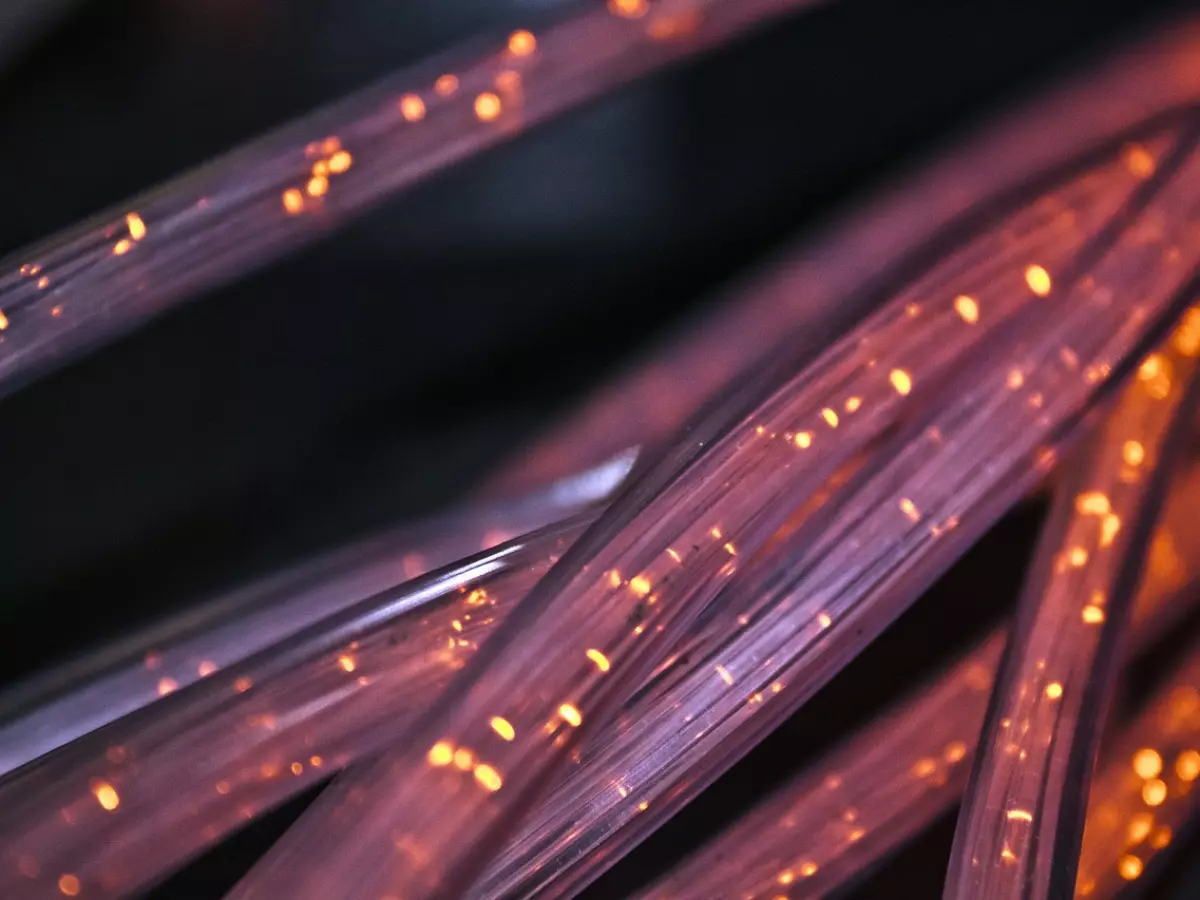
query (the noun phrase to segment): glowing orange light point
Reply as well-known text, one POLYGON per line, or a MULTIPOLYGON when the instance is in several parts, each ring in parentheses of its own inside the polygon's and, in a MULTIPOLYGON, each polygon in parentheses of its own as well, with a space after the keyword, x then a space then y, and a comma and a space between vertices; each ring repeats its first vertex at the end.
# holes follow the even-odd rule
POLYGON ((508 48, 511 53, 516 56, 525 57, 530 55, 536 51, 537 43, 535 36, 530 32, 526 30, 518 30, 511 34, 508 41, 508 48))
POLYGON ((482 121, 492 121, 499 117, 502 110, 502 104, 500 99, 495 93, 485 92, 477 96, 474 103, 474 110, 477 117, 482 121))
POLYGON ((405 94, 400 101, 400 110, 403 117, 410 122, 414 122, 421 121, 426 116, 426 106, 423 100, 415 94, 405 94))
POLYGON ((289 188, 283 192, 282 201, 285 210, 288 214, 295 215, 302 211, 304 204, 303 196, 299 190, 294 188, 289 188))

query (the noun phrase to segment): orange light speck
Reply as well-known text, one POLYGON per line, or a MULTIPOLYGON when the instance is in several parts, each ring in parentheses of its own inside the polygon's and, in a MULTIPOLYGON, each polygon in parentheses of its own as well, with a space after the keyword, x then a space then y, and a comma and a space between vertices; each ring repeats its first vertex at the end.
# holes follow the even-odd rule
POLYGON ((9 320, 6 314, 0 309, 0 331, 7 329, 9 325, 9 320))
POLYGON ((794 875, 790 870, 786 870, 777 875, 777 883, 784 886, 789 885, 794 881, 794 875))
POLYGON ((303 770, 303 765, 298 761, 294 761, 290 766, 290 770, 294 776, 298 776, 302 774, 303 770))
POLYGON ((217 671, 217 665, 212 661, 208 660, 204 660, 197 666, 197 672, 200 677, 208 677, 217 671))
POLYGON ((505 70, 497 75, 495 82, 496 87, 502 92, 510 94, 520 90, 521 86, 521 77, 520 73, 514 70, 505 70))
POLYGON ((495 93, 485 92, 477 96, 474 103, 474 110, 477 118, 483 121, 492 121, 499 117, 502 110, 501 100, 495 93))
POLYGON ((963 760, 967 753, 967 747, 965 743, 961 741, 955 741, 946 746, 944 754, 946 761, 952 764, 957 763, 963 760))
POLYGON ((817 621, 821 629, 828 629, 832 624, 832 619, 829 614, 825 612, 822 612, 817 615, 817 621))
POLYGON ((1013 369, 1009 371, 1006 379, 1006 383, 1009 388, 1015 390, 1020 388, 1024 382, 1024 377, 1022 372, 1018 369, 1013 369))
POLYGON ((469 749, 461 747, 454 751, 453 757, 453 761, 456 767, 463 771, 468 771, 474 766, 474 755, 469 749))
POLYGON ((310 765, 316 768, 319 768, 323 766, 323 758, 318 755, 314 755, 309 758, 310 765))
POLYGON ((502 779, 498 771, 492 766, 485 764, 480 764, 474 768, 474 776, 477 782, 486 790, 490 792, 494 792, 500 789, 502 785, 502 779))
POLYGON ((1032 265, 1027 267, 1024 274, 1027 285, 1034 294, 1044 297, 1050 293, 1052 285, 1051 277, 1045 268, 1039 265, 1032 265))
POLYGON ((1111 546, 1121 526, 1121 522, 1120 517, 1113 513, 1109 513, 1103 517, 1101 525, 1100 546, 1105 547, 1111 546))
POLYGON ((723 665, 719 664, 715 666, 715 670, 723 682, 727 685, 732 686, 734 683, 734 678, 723 665))
POLYGON ((61 893, 66 896, 76 896, 80 893, 81 885, 80 880, 75 875, 67 873, 61 876, 58 881, 58 888, 61 893))
POLYGON ((114 256, 121 256, 128 252, 132 248, 133 244, 129 239, 123 238, 114 245, 112 252, 114 256))
MULTIPOLYGON (((400 111, 404 119, 410 122, 417 122, 423 120, 426 114, 426 106, 423 100, 418 95, 409 93, 401 97, 399 105, 400 111)), ((438 79, 438 85, 441 85, 442 79, 438 79)), ((443 76, 444 78, 453 76, 443 76)))
POLYGON ((1183 782, 1194 782, 1200 775, 1200 753, 1192 748, 1181 753, 1176 761, 1175 768, 1176 773, 1183 782))
POLYGON ((243 676, 236 679, 234 683, 234 688, 237 693, 243 693, 249 690, 253 686, 253 682, 251 678, 243 676))
POLYGON ((646 577, 639 575, 631 579, 629 583, 630 588, 633 593, 640 598, 648 595, 651 590, 651 583, 646 577))
POLYGON ((630 18, 632 19, 644 17, 648 11, 648 5, 647 0, 609 0, 608 5, 609 10, 615 15, 625 18, 630 18))
POLYGON ((935 773, 937 769, 937 764, 932 758, 922 758, 915 763, 912 769, 912 774, 919 778, 929 777, 935 773))
POLYGON ((136 212, 132 212, 126 215, 126 222, 130 236, 135 241, 139 241, 145 237, 147 230, 144 221, 136 212))
POLYGON ((491 717, 490 726, 494 732, 504 740, 511 742, 515 737, 515 730, 508 720, 499 716, 491 717))
POLYGON ((1147 779, 1157 778, 1163 768, 1163 761, 1161 755, 1152 748, 1141 748, 1133 755, 1132 766, 1135 772, 1140 778, 1147 779))
POLYGON ((341 150, 334 154, 329 160, 328 165, 329 171, 335 174, 341 174, 349 170, 353 161, 351 154, 345 150, 341 150))
POLYGON ((1140 858, 1131 854, 1126 854, 1119 859, 1118 866, 1118 872, 1121 878, 1125 880, 1130 881, 1137 879, 1142 873, 1144 867, 1140 858))
POLYGON ((829 408, 822 409, 820 414, 825 421, 830 427, 835 428, 839 425, 839 418, 836 412, 829 408))
POLYGON ((315 198, 323 196, 328 192, 329 182, 325 176, 314 176, 308 182, 306 186, 306 191, 308 195, 315 198))
POLYGON ((578 727, 582 722, 582 715, 578 708, 573 705, 568 703, 564 703, 559 707, 558 711, 560 715, 567 723, 573 727, 578 727))
POLYGON ((603 652, 597 649, 591 648, 586 651, 586 655, 596 666, 602 672, 606 672, 610 670, 611 666, 610 662, 603 652))
POLYGON ((290 188, 283 192, 282 197, 282 203, 285 210, 288 214, 293 215, 297 214, 303 210, 304 202, 302 193, 298 189, 290 188))
POLYGON ((1160 779, 1155 778, 1147 781, 1143 786, 1142 791, 1142 797, 1144 802, 1149 806, 1155 807, 1161 805, 1165 800, 1167 796, 1167 785, 1160 779))
POLYGON ((335 136, 330 136, 320 143, 320 151, 324 156, 329 156, 341 149, 340 140, 335 136))
POLYGON ((857 396, 852 396, 846 400, 845 409, 847 413, 854 413, 862 406, 862 398, 857 396))
POLYGON ((37 288, 40 290, 44 290, 48 287, 50 282, 48 276, 42 276, 37 282, 37 288))
POLYGON ((802 864, 800 868, 800 872, 801 876, 807 878, 813 876, 818 870, 818 865, 814 862, 809 861, 802 864))
POLYGON ((1122 449, 1122 456, 1127 465, 1133 466, 1137 466, 1141 465, 1145 457, 1145 452, 1143 446, 1140 442, 1133 440, 1125 442, 1122 449))
POLYGON ((311 171, 313 176, 327 176, 329 173, 329 164, 323 160, 318 160, 312 167, 311 171))
POLYGON ((445 741, 439 741, 433 745, 427 753, 427 761, 432 765, 436 767, 443 767, 450 764, 453 759, 454 753, 453 749, 449 743, 445 741))
POLYGON ((960 295, 954 299, 954 306, 955 310, 963 321, 968 324, 974 324, 978 322, 979 316, 979 307, 977 301, 972 297, 965 295, 960 295))
POLYGON ((175 691, 178 687, 178 684, 173 678, 165 677, 160 679, 157 685, 157 691, 160 696, 165 696, 175 691))
POLYGON ((1088 559, 1088 553, 1085 548, 1077 546, 1072 548, 1068 552, 1068 562, 1072 567, 1079 568, 1085 565, 1088 559))
POLYGON ((110 783, 100 780, 96 780, 91 783, 91 790, 100 806, 107 811, 114 811, 119 807, 120 801, 118 793, 110 783))
POLYGON ((354 672, 356 669, 356 661, 352 655, 347 654, 343 654, 338 657, 339 668, 348 673, 354 672))
POLYGON ((1108 514, 1111 510, 1110 501, 1104 493, 1097 491, 1081 493, 1076 497, 1075 506, 1077 512, 1083 515, 1095 515, 1102 516, 1108 514))
POLYGON ((446 74, 439 77, 435 82, 434 89, 437 94, 444 97, 449 97, 456 93, 459 87, 459 79, 454 74, 446 74))
POLYGON ((1156 164, 1154 158, 1142 145, 1134 143, 1126 146, 1123 152, 1124 161, 1129 171, 1137 177, 1143 179, 1152 177, 1156 169, 1156 164))
POLYGON ((907 518, 914 522, 920 521, 920 513, 913 501, 907 498, 902 498, 899 503, 900 508, 907 518))
POLYGON ((1097 624, 1102 623, 1105 619, 1105 613, 1100 607, 1089 604, 1084 607, 1081 614, 1082 621, 1087 624, 1097 624))
POLYGON ((794 438, 794 442, 799 449, 806 449, 810 447, 813 441, 813 432, 804 431, 796 434, 794 438))
POLYGON ((1063 694, 1063 687, 1061 683, 1057 682, 1051 682, 1045 687, 1044 692, 1046 697, 1052 700, 1058 700, 1063 694))
POLYGON ((893 369, 889 375, 889 379, 894 389, 902 396, 906 396, 911 392, 912 386, 912 381, 910 376, 904 369, 893 369))
POLYGON ((511 34, 508 41, 508 49, 513 55, 521 57, 526 57, 534 53, 537 47, 537 42, 535 36, 530 32, 526 30, 518 30, 511 34))

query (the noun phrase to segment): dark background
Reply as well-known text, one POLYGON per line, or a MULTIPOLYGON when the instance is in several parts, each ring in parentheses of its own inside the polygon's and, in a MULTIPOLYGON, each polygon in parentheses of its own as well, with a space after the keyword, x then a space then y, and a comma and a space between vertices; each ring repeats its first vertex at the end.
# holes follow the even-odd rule
MULTIPOLYGON (((0 403, 0 685, 251 575, 453 501, 598 383, 792 234, 1000 106, 1188 3, 1141 0, 841 0, 591 105, 428 183, 309 250, 204 298, 0 403)), ((0 256, 464 36, 528 25, 565 8, 562 0, 55 0, 56 17, 33 16, 34 0, 8 0, 0 9, 0 256)), ((884 640, 803 713, 588 895, 617 898, 905 685, 881 673, 918 670, 1012 602, 1040 513, 1030 508, 1009 519, 884 640)), ((161 898, 217 898, 302 806, 299 802, 209 855, 156 893, 161 898)), ((952 820, 863 889, 863 895, 939 896, 952 820)), ((1180 864, 1162 896, 1197 896, 1197 874, 1180 864)))

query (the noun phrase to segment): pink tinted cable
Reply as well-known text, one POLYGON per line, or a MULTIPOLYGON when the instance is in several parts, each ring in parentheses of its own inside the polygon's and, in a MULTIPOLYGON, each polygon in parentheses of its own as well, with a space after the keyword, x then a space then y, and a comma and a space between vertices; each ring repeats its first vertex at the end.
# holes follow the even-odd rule
POLYGON ((1074 860, 1081 842, 1088 784, 1110 692, 1120 666, 1122 645, 1143 550, 1168 474, 1194 415, 1196 357, 1200 352, 1200 309, 1192 308, 1171 341, 1147 357, 1081 459, 1069 467, 1023 597, 956 832, 945 896, 952 898, 1060 897, 1074 884, 1074 860))
MULTIPOLYGON (((685 900, 710 896, 801 899, 825 896, 850 884, 956 804, 962 795, 1008 630, 1000 628, 940 678, 822 759, 644 894, 647 900, 685 900)), ((1147 553, 1147 563, 1134 611, 1133 640, 1141 650, 1158 639, 1195 601, 1200 571, 1184 562, 1195 552, 1200 533, 1192 515, 1195 493, 1200 490, 1200 472, 1194 468, 1172 485, 1172 494, 1147 553)), ((1200 346, 1200 312, 1191 313, 1173 339, 1195 352, 1200 346)), ((1128 528, 1131 497, 1114 492, 1107 514, 1119 514, 1128 528)), ((1123 452, 1127 437, 1110 427, 1098 439, 1123 452)), ((1103 607, 1082 606, 1078 616, 1094 627, 1103 616, 1103 607)), ((1076 516, 1086 521, 1097 514, 1091 496, 1076 516)), ((1119 406, 1108 421, 1119 424, 1126 410, 1119 406)), ((1126 390, 1136 396, 1144 390, 1140 382, 1126 390)))
POLYGON ((365 599, 432 570, 567 517, 608 497, 627 475, 635 456, 630 452, 517 499, 479 504, 374 538, 220 598, 68 666, 56 669, 0 695, 0 776, 178 690, 240 662, 365 599))
MULTIPOLYGON (((143 888, 235 829, 344 766, 349 759, 388 744, 438 695, 448 679, 591 519, 584 518, 521 539, 374 598, 258 656, 70 746, 0 783, 0 896, 56 898, 66 883, 86 897, 123 897, 143 888)), ((453 765, 471 768, 456 756, 453 765)))
POLYGON ((507 138, 642 74, 720 43, 758 23, 814 5, 820 0, 610 0, 609 4, 581 3, 575 14, 537 34, 520 29, 478 54, 460 50, 441 62, 405 71, 262 139, 188 176, 127 202, 66 233, 15 254, 0 265, 0 395, 89 347, 129 330, 170 306, 312 240, 390 195, 507 138))
MULTIPOLYGON (((738 555, 753 556, 798 505, 899 421, 930 414, 907 395, 974 360, 980 343, 1012 339, 1001 325, 1023 317, 1038 339, 1004 348, 1018 354, 1014 371, 990 371, 978 384, 985 394, 952 404, 929 419, 946 425, 879 453, 890 465, 847 510, 846 529, 866 510, 893 509, 902 526, 869 521, 881 553, 879 574, 923 556, 932 533, 952 533, 952 518, 922 513, 921 493, 931 484, 921 464, 931 452, 940 466, 944 431, 966 428, 955 454, 989 461, 981 479, 971 478, 958 503, 969 507, 995 473, 1020 463, 1038 439, 1052 436, 1171 308, 1197 248, 1188 245, 1179 263, 1155 274, 1125 271, 1147 251, 1123 230, 1111 248, 1089 246, 1152 172, 1125 158, 1062 188, 1063 209, 1043 202, 954 253, 746 417, 732 416, 727 430, 682 444, 660 469, 636 484, 546 578, 469 668, 409 751, 366 771, 322 800, 283 843, 234 893, 240 898, 282 891, 297 896, 452 895, 463 888, 484 853, 576 740, 574 730, 590 718, 601 723, 613 701, 622 699, 664 640, 702 610, 736 569, 738 555), (1049 270, 1068 270, 1085 251, 1103 250, 1081 300, 1054 294, 1049 270), (486 778, 463 779, 438 761, 463 746, 487 761, 486 778), (1131 323, 1107 282, 1146 298, 1131 323), (1034 426, 1005 437, 986 425, 1003 414, 1034 426), (913 478, 897 507, 894 487, 913 478), (321 851, 337 859, 312 871, 321 851), (989 442, 1004 452, 998 460, 983 451, 989 442)), ((1172 138, 1151 138, 1138 151, 1154 164, 1156 150, 1172 158, 1169 189, 1138 197, 1131 232, 1142 237, 1144 219, 1164 220, 1163 239, 1177 240, 1187 210, 1177 197, 1200 178, 1188 153, 1175 160, 1172 138)))

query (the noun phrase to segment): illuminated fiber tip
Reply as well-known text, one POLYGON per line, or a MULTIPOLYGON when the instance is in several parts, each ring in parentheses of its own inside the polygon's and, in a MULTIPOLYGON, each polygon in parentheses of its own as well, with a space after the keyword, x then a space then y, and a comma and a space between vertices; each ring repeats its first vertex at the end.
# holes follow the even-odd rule
POLYGON ((909 394, 912 388, 912 381, 910 376, 904 369, 893 369, 889 375, 889 379, 892 385, 899 395, 905 396, 909 394))
POLYGON ((731 555, 737 556, 736 549, 732 543, 733 542, 726 542, 724 545, 724 549, 731 555))
POLYGON ((667 548, 666 553, 670 556, 673 561, 677 563, 681 563, 682 561, 680 554, 672 548, 667 548))
POLYGON ((461 747, 454 751, 453 758, 453 762, 456 767, 462 771, 467 771, 471 770, 475 763, 474 755, 469 749, 461 747))
POLYGON ((1104 493, 1096 491, 1081 494, 1077 496, 1075 506, 1077 512, 1084 515, 1107 515, 1111 510, 1110 501, 1104 493))
POLYGON ((827 612, 822 612, 817 615, 817 619, 819 626, 823 629, 829 628, 832 624, 832 619, 827 612))
POLYGON ((813 436, 812 432, 804 431, 796 434, 794 438, 794 442, 798 448, 803 449, 810 447, 813 441, 813 436))
POLYGON ((348 673, 354 672, 357 666, 355 658, 348 654, 343 654, 338 657, 338 664, 341 669, 348 673))
POLYGON ((1111 513, 1103 517, 1101 525, 1100 547, 1108 547, 1114 542, 1115 538, 1121 527, 1121 519, 1115 514, 1111 513))
POLYGON ((1162 825, 1154 834, 1150 840, 1150 845, 1155 849, 1162 849, 1169 845, 1173 834, 1172 829, 1167 825, 1162 825))
POLYGON ((289 768, 293 775, 298 776, 302 774, 303 770, 303 765, 298 761, 292 762, 289 768))
POLYGON ((604 653, 597 649, 591 648, 586 651, 586 655, 596 666, 602 672, 610 671, 611 665, 604 653))
POLYGON ((971 297, 966 295, 960 295, 954 299, 954 306, 955 310, 963 321, 968 324, 974 324, 978 322, 979 316, 979 307, 977 301, 971 297))
POLYGON ((1131 819, 1127 831, 1128 839, 1131 844, 1141 843, 1149 834, 1153 826, 1154 819, 1153 815, 1147 812, 1141 812, 1134 815, 1131 819))
POLYGON ((128 252, 132 248, 133 244, 129 239, 123 238, 114 245, 112 253, 116 256, 121 256, 128 252))
POLYGON ((1118 872, 1121 878, 1125 880, 1130 881, 1137 879, 1142 873, 1144 867, 1142 861, 1138 857, 1131 854, 1126 854, 1119 859, 1118 866, 1118 872))
MULTIPOLYGON (((400 111, 404 119, 410 122, 417 122, 423 120, 426 114, 426 107, 424 102, 418 95, 409 93, 401 97, 399 105, 400 111)), ((440 78, 437 85, 442 83, 440 78)), ((449 93, 454 93, 452 88, 449 93)), ((444 78, 453 76, 442 76, 444 78)))
POLYGON ((314 755, 309 758, 309 762, 313 767, 318 768, 323 767, 323 758, 318 755, 314 755))
POLYGON ((710 535, 716 540, 721 540, 723 536, 721 531, 719 527, 715 526, 710 529, 710 535))
POLYGON ((327 176, 329 173, 329 164, 323 160, 318 160, 313 166, 311 171, 313 176, 327 176))
POLYGON ((1124 443, 1122 450, 1122 456, 1126 464, 1133 466, 1137 466, 1141 465, 1145 457, 1145 452, 1141 443, 1135 440, 1129 440, 1124 443))
POLYGON ((854 843, 860 840, 866 833, 863 828, 853 828, 847 836, 847 840, 851 843, 854 843))
POLYGON ((786 886, 792 883, 795 877, 793 873, 789 870, 785 870, 779 874, 776 880, 778 884, 786 886))
POLYGON ((1147 179, 1153 176, 1156 170, 1156 164, 1152 155, 1140 144, 1132 143, 1125 147, 1122 155, 1127 168, 1135 176, 1142 179, 1147 179))
POLYGON ((1011 821, 1022 821, 1031 823, 1033 820, 1033 816, 1029 811, 1022 809, 1011 809, 1006 812, 1007 819, 1011 821))
POLYGON ((126 221, 130 236, 135 241, 139 241, 145 237, 147 230, 143 220, 136 212, 132 212, 126 215, 126 221))
POLYGON ((210 676, 217 671, 217 665, 213 662, 209 660, 204 660, 198 665, 197 670, 198 675, 202 678, 210 676))
POLYGON ((1102 623, 1105 619, 1105 613, 1101 608, 1090 604, 1084 607, 1081 614, 1082 621, 1087 624, 1097 624, 1102 623))
POLYGON ((518 30, 511 34, 508 41, 508 48, 511 53, 516 56, 525 57, 530 55, 535 52, 537 45, 535 36, 530 32, 526 30, 518 30))
POLYGON ((7 329, 9 325, 9 320, 6 314, 0 309, 0 331, 7 329))
POLYGON ((485 764, 480 764, 474 768, 474 776, 477 782, 486 790, 490 792, 498 791, 502 785, 502 779, 498 771, 492 766, 485 764))
POLYGON ((341 174, 349 170, 353 161, 351 154, 344 150, 341 150, 331 156, 328 163, 328 167, 329 171, 335 174, 341 174))
POLYGON ((445 741, 439 741, 432 746, 427 754, 427 761, 432 765, 436 767, 443 767, 448 765, 452 762, 454 754, 453 749, 449 743, 445 741))
POLYGON ((919 521, 920 517, 919 511, 911 499, 903 498, 899 502, 899 507, 906 517, 915 522, 919 521))
POLYGON ((1020 388, 1024 382, 1024 377, 1022 372, 1018 369, 1013 369, 1009 371, 1006 379, 1006 383, 1009 388, 1015 390, 1020 388))
POLYGON ((1057 682, 1051 682, 1045 687, 1044 692, 1046 697, 1052 700, 1060 699, 1063 694, 1063 687, 1061 683, 1057 682))
POLYGON ((485 92, 476 97, 474 104, 474 110, 477 118, 483 121, 492 121, 499 117, 502 110, 501 100, 495 93, 485 92))
POLYGON ((174 679, 167 677, 160 679, 157 685, 157 691, 160 696, 165 696, 175 691, 178 687, 178 683, 174 679))
MULTIPOLYGON (((454 74, 446 74, 441 76, 435 81, 434 90, 439 96, 448 97, 456 93, 459 87, 459 79, 454 74)), ((422 110, 425 108, 422 103, 422 110)))
POLYGON ((820 414, 829 426, 835 428, 839 425, 839 418, 834 410, 827 408, 822 409, 820 414))
POLYGON ((573 727, 578 727, 582 722, 582 715, 578 708, 573 705, 568 703, 564 703, 559 707, 558 711, 563 720, 573 727))
POLYGON ((809 861, 802 864, 800 868, 800 873, 802 877, 810 877, 816 873, 818 869, 818 867, 816 863, 809 861))
POLYGON ((648 5, 647 0, 609 0, 608 5, 609 10, 614 14, 624 18, 642 18, 648 11, 648 5))
POLYGON ((1160 805, 1165 801, 1167 794, 1167 785, 1160 779, 1155 778, 1147 781, 1143 786, 1142 791, 1143 801, 1149 806, 1155 807, 1160 805))
POLYGON ((928 777, 936 772, 937 765, 934 759, 926 757, 919 760, 914 765, 912 769, 913 775, 919 778, 928 777))
POLYGON ((513 93, 521 89, 521 76, 519 72, 512 70, 506 70, 497 75, 495 82, 495 86, 501 91, 505 93, 513 93))
POLYGON ((651 590, 651 585, 649 581, 646 577, 639 575, 631 579, 629 583, 630 588, 633 593, 640 598, 648 595, 651 590))
POLYGON ((283 207, 288 214, 293 215, 300 213, 303 210, 304 202, 302 193, 298 189, 290 188, 283 192, 282 199, 283 207))
POLYGON ((1176 761, 1175 768, 1176 773, 1183 782, 1194 782, 1200 775, 1200 753, 1192 748, 1181 753, 1176 761))
POLYGON ((493 731, 505 741, 512 741, 515 737, 515 730, 509 721, 502 717, 496 716, 491 718, 490 725, 493 731))
POLYGON ((1008 863, 1014 863, 1017 859, 1015 853, 1007 845, 1002 848, 1001 854, 1001 859, 1008 863))
POLYGON ((731 686, 734 684, 734 678, 723 665, 719 664, 715 666, 715 670, 724 683, 731 686))
POLYGON ((1077 546, 1072 548, 1068 552, 1068 561, 1071 566, 1077 568, 1084 566, 1088 559, 1088 553, 1085 548, 1077 546))
POLYGON ((306 188, 308 195, 315 198, 323 196, 328 192, 329 182, 325 176, 315 176, 308 181, 306 188))
POLYGON ((66 896, 77 896, 80 892, 81 887, 80 880, 75 875, 67 873, 61 876, 58 881, 58 888, 61 893, 66 896))
POLYGON ((112 811, 117 809, 120 803, 120 799, 118 793, 110 783, 98 780, 91 783, 91 790, 97 801, 102 808, 108 811, 112 811))
POLYGON ((322 141, 320 145, 320 152, 327 156, 331 155, 341 149, 340 139, 335 136, 330 136, 322 141))
POLYGON ((248 677, 243 676, 236 679, 234 683, 235 692, 243 693, 249 690, 253 685, 252 679, 248 677))
POLYGON ((950 763, 957 763, 963 760, 967 753, 967 746, 964 742, 956 741, 947 745, 945 752, 945 759, 950 763))
POLYGON ((845 409, 847 413, 854 413, 862 406, 862 399, 856 395, 852 397, 848 398, 845 404, 845 409))
POLYGON ((1050 293, 1052 285, 1051 278, 1046 269, 1039 265, 1032 265, 1027 267, 1024 274, 1027 285, 1034 294, 1044 297, 1050 293))

